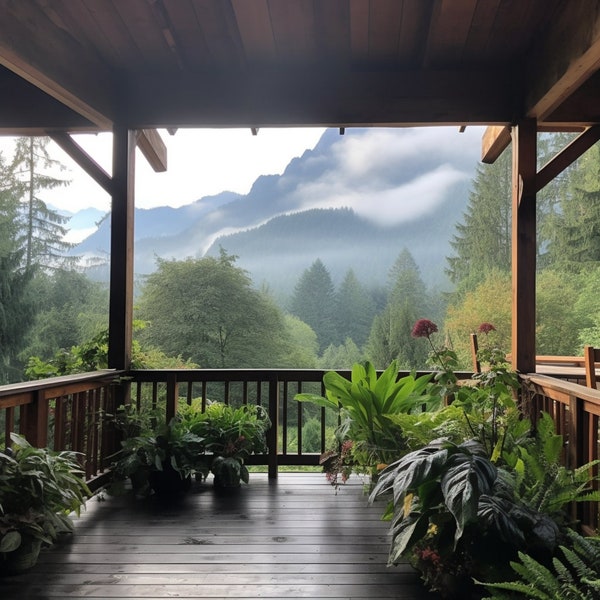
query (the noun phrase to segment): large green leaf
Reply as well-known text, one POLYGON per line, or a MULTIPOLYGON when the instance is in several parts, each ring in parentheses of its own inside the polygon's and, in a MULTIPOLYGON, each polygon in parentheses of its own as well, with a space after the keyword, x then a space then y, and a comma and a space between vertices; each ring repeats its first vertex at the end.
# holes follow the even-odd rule
POLYGON ((295 398, 297 401, 304 402, 308 402, 316 405, 320 407, 336 410, 339 408, 339 404, 337 400, 334 401, 329 398, 313 394, 307 393, 296 394, 295 398))
POLYGON ((478 508, 479 499, 482 494, 489 494, 492 490, 497 474, 496 468, 487 457, 465 451, 451 455, 441 478, 440 483, 446 505, 456 521, 457 528, 455 538, 456 542, 462 535, 465 525, 476 520, 478 508))
POLYGON ((17 549, 21 544, 21 534, 17 531, 9 531, 0 538, 0 553, 6 553, 11 552, 17 549))
POLYGON ((400 518, 397 514, 392 525, 392 542, 389 555, 388 564, 397 564, 404 555, 406 551, 412 547, 415 543, 426 535, 429 525, 429 515, 415 512, 410 514, 405 518, 400 518))
POLYGON ((405 492, 414 491, 427 480, 438 476, 448 457, 448 450, 444 442, 436 443, 434 442, 426 447, 410 453, 383 470, 371 495, 373 501, 377 496, 393 490, 395 503, 402 502, 405 492))

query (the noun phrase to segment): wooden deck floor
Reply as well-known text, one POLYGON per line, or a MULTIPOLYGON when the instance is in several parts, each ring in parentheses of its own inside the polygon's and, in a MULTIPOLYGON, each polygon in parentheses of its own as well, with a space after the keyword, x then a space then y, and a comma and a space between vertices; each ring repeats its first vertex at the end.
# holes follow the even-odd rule
POLYGON ((266 475, 252 473, 250 484, 232 495, 217 494, 209 482, 197 486, 181 505, 165 509, 150 501, 108 497, 105 501, 91 500, 85 513, 78 519, 72 540, 43 552, 38 565, 26 574, 0 579, 0 596, 3 600, 97 598, 143 598, 147 600, 162 598, 262 598, 361 599, 434 600, 438 597, 426 592, 410 565, 387 568, 388 525, 380 521, 381 506, 369 506, 359 479, 345 486, 336 495, 322 474, 281 473, 278 482, 268 482, 266 475))

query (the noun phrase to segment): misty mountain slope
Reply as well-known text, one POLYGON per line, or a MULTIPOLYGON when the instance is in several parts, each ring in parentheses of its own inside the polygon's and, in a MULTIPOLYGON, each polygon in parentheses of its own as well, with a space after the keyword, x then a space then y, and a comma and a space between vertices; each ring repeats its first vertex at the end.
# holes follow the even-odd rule
MULTIPOLYGON (((265 283, 282 294, 289 294, 302 271, 318 257, 327 266, 336 282, 351 267, 365 283, 385 284, 390 266, 405 246, 410 250, 421 269, 424 280, 432 286, 444 281, 445 256, 449 253, 448 241, 466 206, 470 181, 474 174, 480 146, 479 132, 458 133, 455 129, 422 129, 350 129, 342 137, 334 130, 327 130, 313 149, 292 160, 281 175, 263 175, 257 178, 247 195, 225 192, 177 209, 166 207, 147 210, 136 209, 135 240, 135 273, 140 276, 155 269, 157 255, 170 260, 202 256, 208 251, 215 254, 221 244, 228 252, 239 256, 238 264, 249 271, 257 285, 265 283), (457 151, 457 145, 468 150, 457 151)), ((76 255, 108 252, 111 225, 107 220, 97 232, 73 250, 76 255)))
MULTIPOLYGON (((443 286, 448 284, 444 271, 446 266, 445 257, 451 252, 449 240, 453 232, 457 205, 463 210, 466 205, 449 198, 447 210, 436 211, 435 215, 427 215, 415 220, 390 227, 381 226, 359 216, 351 209, 313 209, 299 213, 277 217, 257 228, 217 238, 208 251, 208 255, 217 256, 221 247, 229 254, 239 256, 236 264, 248 271, 256 285, 266 284, 279 298, 284 298, 292 293, 301 273, 319 257, 329 271, 335 284, 339 284, 348 270, 352 268, 359 280, 368 285, 385 285, 390 268, 404 248, 408 248, 419 266, 423 280, 430 286, 443 286)), ((464 188, 459 195, 466 198, 464 188)))

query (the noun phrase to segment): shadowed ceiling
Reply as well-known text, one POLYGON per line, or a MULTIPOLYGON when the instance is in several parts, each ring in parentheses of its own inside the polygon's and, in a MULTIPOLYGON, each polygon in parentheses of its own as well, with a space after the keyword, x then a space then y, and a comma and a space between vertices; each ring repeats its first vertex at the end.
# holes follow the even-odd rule
POLYGON ((41 133, 52 131, 110 130, 115 122, 133 128, 313 126, 424 125, 509 124, 525 116, 537 119, 539 129, 594 125, 600 121, 600 2, 593 0, 0 0, 0 133, 41 133))

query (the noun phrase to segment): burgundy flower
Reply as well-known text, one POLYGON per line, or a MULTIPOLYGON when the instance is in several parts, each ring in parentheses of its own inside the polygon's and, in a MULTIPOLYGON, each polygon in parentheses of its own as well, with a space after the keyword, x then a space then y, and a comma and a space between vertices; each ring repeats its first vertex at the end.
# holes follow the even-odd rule
POLYGON ((496 331, 496 329, 491 323, 485 322, 479 326, 478 331, 479 333, 488 334, 492 331, 496 331))
POLYGON ((437 325, 431 321, 427 319, 419 319, 415 324, 412 331, 412 337, 417 338, 424 337, 429 339, 430 335, 438 331, 437 325))

